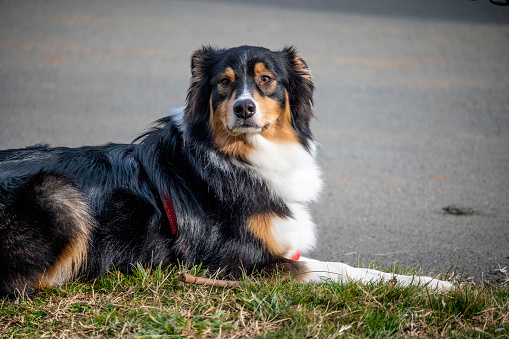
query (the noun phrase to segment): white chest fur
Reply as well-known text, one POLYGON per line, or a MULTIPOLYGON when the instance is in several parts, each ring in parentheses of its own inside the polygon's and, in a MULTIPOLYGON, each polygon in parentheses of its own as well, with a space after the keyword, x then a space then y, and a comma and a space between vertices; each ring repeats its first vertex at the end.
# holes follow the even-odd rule
POLYGON ((291 256, 297 251, 304 252, 313 248, 315 244, 315 227, 307 208, 307 203, 317 200, 322 184, 320 169, 316 163, 314 155, 305 150, 302 145, 293 143, 277 143, 268 141, 259 134, 251 135, 249 141, 252 145, 253 149, 249 156, 253 169, 269 186, 274 194, 280 197, 285 202, 292 212, 292 218, 276 218, 272 224, 272 234, 281 248, 287 249, 287 257, 291 256))

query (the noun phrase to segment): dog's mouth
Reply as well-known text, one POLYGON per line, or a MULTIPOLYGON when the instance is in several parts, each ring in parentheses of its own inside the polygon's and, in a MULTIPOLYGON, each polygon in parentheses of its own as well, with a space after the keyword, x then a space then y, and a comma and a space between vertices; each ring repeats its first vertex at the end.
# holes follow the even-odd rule
POLYGON ((238 122, 228 127, 228 129, 231 134, 248 133, 257 133, 261 132, 262 127, 261 127, 256 124, 249 122, 246 121, 242 122, 238 122))
POLYGON ((260 133, 266 130, 270 125, 270 123, 264 124, 266 125, 261 126, 253 122, 243 120, 245 121, 235 121, 231 126, 227 126, 228 132, 233 135, 238 134, 253 134, 260 133))

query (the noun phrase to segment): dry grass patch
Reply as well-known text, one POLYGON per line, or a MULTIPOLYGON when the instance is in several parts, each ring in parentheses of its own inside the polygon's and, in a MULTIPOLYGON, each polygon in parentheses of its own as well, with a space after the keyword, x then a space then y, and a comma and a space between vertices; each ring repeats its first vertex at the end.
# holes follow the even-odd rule
POLYGON ((387 284, 374 284, 362 285, 351 283, 302 284, 281 280, 277 277, 268 280, 247 278, 236 288, 218 288, 179 283, 179 273, 184 272, 200 275, 199 269, 172 268, 168 269, 137 267, 132 274, 125 275, 116 271, 101 279, 91 283, 73 283, 54 290, 43 291, 32 297, 20 297, 15 300, 0 299, 0 334, 6 338, 46 337, 51 338, 97 338, 101 337, 128 338, 269 338, 404 337, 477 337, 509 337, 509 290, 507 283, 497 286, 463 284, 449 294, 440 294, 417 287, 404 288, 387 284))

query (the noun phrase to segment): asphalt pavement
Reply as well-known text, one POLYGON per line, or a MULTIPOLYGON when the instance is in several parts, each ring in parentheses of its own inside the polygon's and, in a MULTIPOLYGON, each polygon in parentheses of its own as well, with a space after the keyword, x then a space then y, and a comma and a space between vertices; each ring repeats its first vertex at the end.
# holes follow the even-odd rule
POLYGON ((52 0, 40 1, 0 1, 0 148, 14 148, 43 143, 59 146, 128 142, 148 128, 152 122, 184 103, 189 77, 189 56, 203 43, 224 48, 247 44, 279 49, 294 44, 311 68, 316 86, 314 133, 321 145, 321 158, 326 186, 322 199, 311 208, 319 230, 319 245, 310 257, 366 265, 372 263, 418 266, 426 273, 442 273, 451 270, 476 279, 497 280, 496 270, 509 266, 509 7, 498 7, 487 1, 399 0, 353 1, 332 0, 234 1, 111 0, 107 1, 52 0))

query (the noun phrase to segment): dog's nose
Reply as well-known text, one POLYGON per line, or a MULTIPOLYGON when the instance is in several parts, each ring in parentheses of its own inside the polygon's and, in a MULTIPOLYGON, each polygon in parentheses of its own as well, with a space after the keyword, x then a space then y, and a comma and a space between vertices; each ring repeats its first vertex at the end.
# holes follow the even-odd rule
POLYGON ((250 99, 243 99, 241 100, 237 100, 234 105, 233 107, 233 111, 236 116, 245 120, 246 120, 253 116, 256 112, 256 107, 254 102, 250 99))

